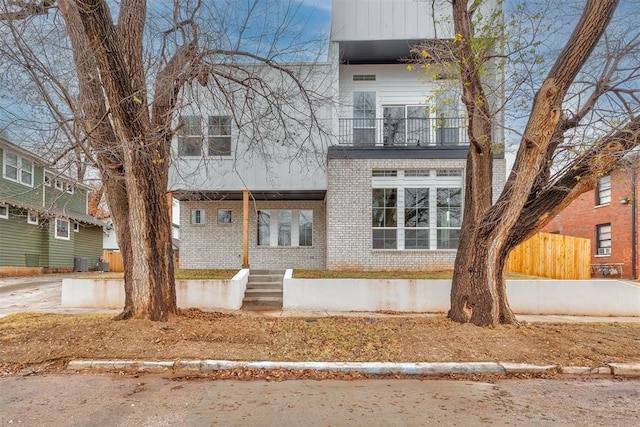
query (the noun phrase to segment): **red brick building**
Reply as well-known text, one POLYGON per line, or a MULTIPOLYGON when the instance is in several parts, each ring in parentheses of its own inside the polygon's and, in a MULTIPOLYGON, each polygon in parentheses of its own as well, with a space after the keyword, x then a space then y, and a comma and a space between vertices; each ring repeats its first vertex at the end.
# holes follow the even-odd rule
POLYGON ((638 253, 638 216, 637 183, 640 170, 636 163, 633 167, 620 167, 600 179, 596 189, 583 194, 558 215, 541 231, 590 239, 592 243, 591 269, 593 277, 611 277, 633 279, 638 279, 637 271, 639 258, 638 253))

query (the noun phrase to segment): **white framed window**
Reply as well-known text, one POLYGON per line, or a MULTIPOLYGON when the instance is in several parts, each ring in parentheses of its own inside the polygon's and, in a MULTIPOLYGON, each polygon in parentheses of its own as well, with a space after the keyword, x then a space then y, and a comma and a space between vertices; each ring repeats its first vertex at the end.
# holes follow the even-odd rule
POLYGON ((7 219, 9 218, 9 206, 5 204, 0 204, 0 218, 7 219))
POLYGON ((601 224, 596 226, 596 233, 597 245, 596 256, 607 256, 611 255, 612 241, 611 224, 601 224))
POLYGON ((257 246, 288 247, 310 247, 313 243, 313 210, 258 210, 257 246))
POLYGON ((231 116, 211 116, 203 118, 203 116, 195 116, 181 116, 178 131, 178 156, 183 157, 220 156, 231 156, 231 116), (206 126, 203 126, 205 120, 206 118, 206 126), (206 140, 206 144, 202 143, 206 140))
POLYGON ((55 239, 70 240, 70 221, 65 219, 57 218, 55 220, 55 239))
POLYGON ((598 180, 596 192, 596 206, 611 204, 611 176, 607 175, 600 178, 598 180))
POLYGON ((37 212, 29 210, 27 214, 27 222, 28 224, 37 225, 39 224, 39 220, 37 212))
POLYGON ((376 92, 353 92, 353 141, 353 145, 358 145, 373 146, 376 142, 376 92))
POLYGON ((56 179, 54 185, 55 189, 61 191, 65 191, 65 184, 63 181, 56 179))
POLYGON ((73 231, 77 233, 80 231, 80 224, 78 222, 74 222, 73 225, 73 231))
POLYGON ((192 209, 190 213, 191 219, 191 224, 196 225, 201 225, 205 224, 205 211, 201 209, 192 209))
POLYGON ((44 175, 44 185, 47 187, 51 187, 51 183, 52 179, 50 175, 46 173, 44 175))
POLYGON ((231 116, 208 116, 208 156, 227 156, 231 155, 231 116))
POLYGON ((218 209, 217 214, 217 220, 218 224, 224 224, 222 225, 231 224, 232 222, 232 210, 228 209, 218 209))
POLYGON ((69 194, 74 194, 74 189, 73 185, 68 183, 67 185, 66 183, 66 189, 65 191, 69 194))
POLYGON ((3 173, 3 177, 8 180, 13 181, 33 188, 33 162, 24 158, 6 151, 4 152, 3 173))
POLYGON ((201 116, 181 116, 179 121, 178 138, 178 155, 181 157, 198 157, 202 155, 202 143, 203 135, 202 120, 201 116))
POLYGON ((398 170, 397 176, 373 174, 372 181, 372 249, 419 250, 441 250, 458 249, 462 217, 462 194, 462 169, 451 169, 451 173, 439 174, 437 170, 398 170))

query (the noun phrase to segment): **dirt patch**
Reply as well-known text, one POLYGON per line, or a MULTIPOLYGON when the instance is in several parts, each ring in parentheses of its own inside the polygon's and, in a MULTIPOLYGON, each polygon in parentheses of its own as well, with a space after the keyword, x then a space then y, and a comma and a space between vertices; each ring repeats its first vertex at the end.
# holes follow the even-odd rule
POLYGON ((333 317, 274 317, 204 312, 196 309, 187 309, 166 323, 137 320, 117 321, 106 315, 17 314, 0 319, 0 364, 4 373, 14 372, 27 366, 48 366, 54 369, 73 359, 132 359, 155 360, 197 359, 303 361, 471 362, 488 361, 594 367, 613 362, 640 361, 640 324, 610 323, 539 323, 483 328, 451 322, 443 316, 333 317))

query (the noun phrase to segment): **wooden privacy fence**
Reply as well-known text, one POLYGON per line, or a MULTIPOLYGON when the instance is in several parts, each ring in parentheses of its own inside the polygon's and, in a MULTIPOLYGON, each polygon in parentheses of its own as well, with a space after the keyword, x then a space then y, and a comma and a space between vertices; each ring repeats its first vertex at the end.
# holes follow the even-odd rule
POLYGON ((102 257, 103 261, 109 263, 109 271, 114 272, 123 272, 124 270, 122 255, 120 252, 110 251, 103 251, 102 257))
MULTIPOLYGON (((114 251, 110 250, 104 250, 102 257, 103 261, 109 263, 109 272, 124 272, 124 268, 122 256, 121 252, 114 251)), ((176 269, 179 268, 179 253, 174 251, 174 266, 176 269)))
POLYGON ((521 244, 512 251, 508 259, 506 269, 511 272, 557 279, 591 279, 591 241, 587 239, 546 233, 537 233, 528 240, 521 244))

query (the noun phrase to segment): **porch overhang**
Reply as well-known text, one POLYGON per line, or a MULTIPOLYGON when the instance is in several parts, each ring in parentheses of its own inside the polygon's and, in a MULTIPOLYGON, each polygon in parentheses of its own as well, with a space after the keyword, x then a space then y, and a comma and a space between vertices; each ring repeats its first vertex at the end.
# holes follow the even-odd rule
MULTIPOLYGON (((286 201, 301 200, 325 200, 326 190, 289 190, 285 191, 263 190, 250 190, 249 195, 250 199, 258 201, 263 201, 282 200, 286 201)), ((243 201, 243 190, 232 191, 200 190, 177 189, 173 191, 173 197, 180 201, 243 201)))

